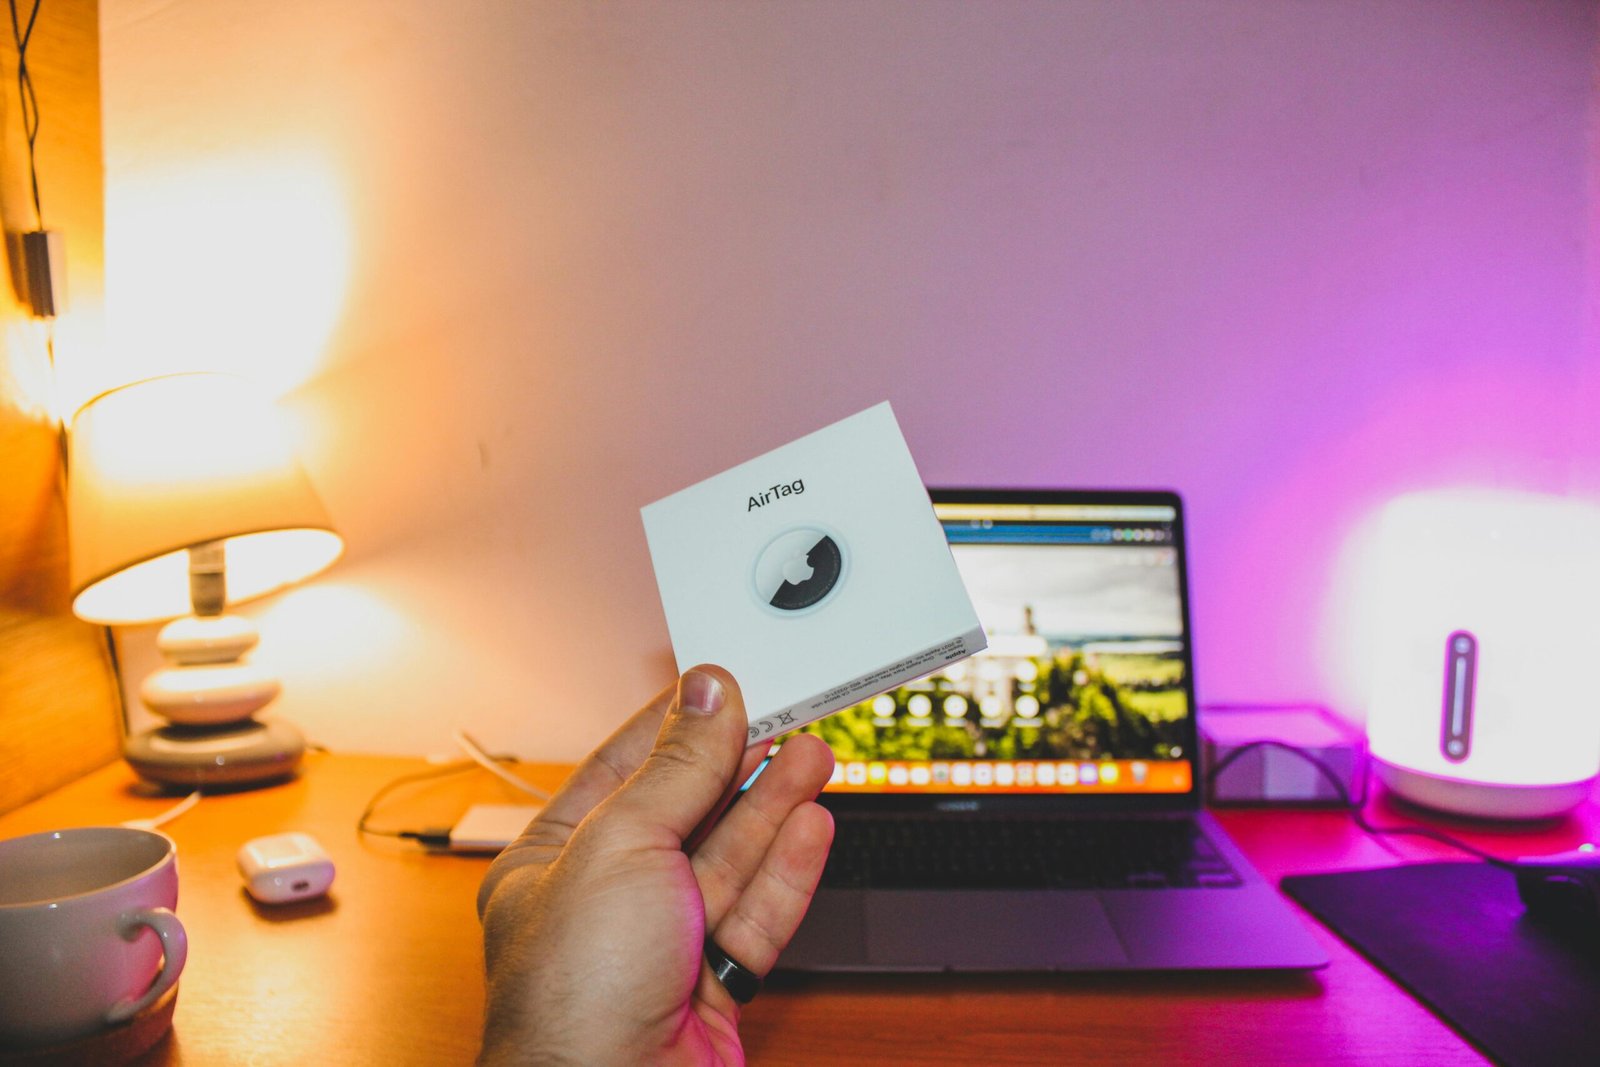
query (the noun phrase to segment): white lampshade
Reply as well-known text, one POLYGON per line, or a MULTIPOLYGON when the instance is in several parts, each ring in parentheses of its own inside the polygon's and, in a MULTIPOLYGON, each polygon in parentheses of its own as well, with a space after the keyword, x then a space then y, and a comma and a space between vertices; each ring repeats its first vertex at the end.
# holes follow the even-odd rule
POLYGON ((235 376, 205 373, 175 375, 136 383, 101 394, 82 407, 73 419, 69 441, 68 509, 71 588, 75 615, 90 621, 106 623, 144 622, 180 616, 190 612, 188 548, 212 542, 224 544, 228 603, 252 599, 311 576, 334 562, 343 544, 282 433, 270 403, 235 376))

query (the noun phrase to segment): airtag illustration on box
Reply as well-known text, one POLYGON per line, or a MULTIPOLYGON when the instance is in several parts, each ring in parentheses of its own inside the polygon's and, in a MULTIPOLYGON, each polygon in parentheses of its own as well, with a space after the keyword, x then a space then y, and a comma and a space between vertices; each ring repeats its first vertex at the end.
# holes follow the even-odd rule
POLYGON ((985 638, 893 412, 885 402, 642 508, 647 539, 679 670, 714 662, 734 673, 745 699, 751 745, 759 743, 961 659, 985 647, 985 638))
POLYGON ((762 603, 777 611, 788 612, 802 611, 818 606, 838 588, 844 574, 844 557, 839 538, 813 525, 785 531, 766 546, 757 558, 753 582, 755 594, 762 603))

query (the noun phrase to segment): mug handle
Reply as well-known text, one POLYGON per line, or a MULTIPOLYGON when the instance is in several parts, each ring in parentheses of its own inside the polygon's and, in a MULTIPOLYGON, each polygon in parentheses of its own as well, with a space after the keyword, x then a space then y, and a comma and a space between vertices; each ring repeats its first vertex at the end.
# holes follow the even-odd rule
POLYGON ((125 941, 134 941, 146 926, 155 932, 162 941, 163 960, 161 969, 149 988, 140 995, 126 998, 113 1006, 104 1017, 108 1024, 122 1023, 142 1011, 164 994, 177 980, 185 964, 187 955, 187 939, 185 929, 172 911, 164 907, 139 910, 123 914, 120 921, 120 932, 125 941))

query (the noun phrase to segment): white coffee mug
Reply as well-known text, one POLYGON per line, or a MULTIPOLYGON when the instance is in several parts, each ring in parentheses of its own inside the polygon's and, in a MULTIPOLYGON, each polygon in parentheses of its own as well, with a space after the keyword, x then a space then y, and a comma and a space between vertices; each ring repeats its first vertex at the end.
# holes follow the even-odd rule
POLYGON ((177 980, 187 958, 187 935, 173 911, 177 902, 176 848, 170 838, 153 831, 120 827, 91 827, 34 834, 0 842, 0 1047, 46 1045, 81 1037, 128 1020, 160 998, 177 980))

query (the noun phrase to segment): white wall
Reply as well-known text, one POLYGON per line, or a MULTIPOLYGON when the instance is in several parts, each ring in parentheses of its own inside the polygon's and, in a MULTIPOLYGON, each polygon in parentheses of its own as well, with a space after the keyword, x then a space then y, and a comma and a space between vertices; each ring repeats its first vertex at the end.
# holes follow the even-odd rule
MULTIPOLYGON (((1446 482, 1600 491, 1593 255, 1595 4, 1483 0, 688 3, 102 0, 111 357, 86 379, 213 365, 255 373, 283 394, 314 478, 349 544, 346 559, 319 581, 259 606, 263 659, 286 676, 280 712, 340 750, 442 750, 454 725, 534 758, 575 759, 673 671, 636 509, 658 496, 885 397, 892 400, 929 483, 1164 485, 1191 498, 1200 695, 1207 700, 1321 699, 1360 716, 1339 610, 1345 542, 1371 508, 1398 490, 1446 482)), ((148 631, 125 631, 121 643, 133 678, 152 664, 148 631)))

